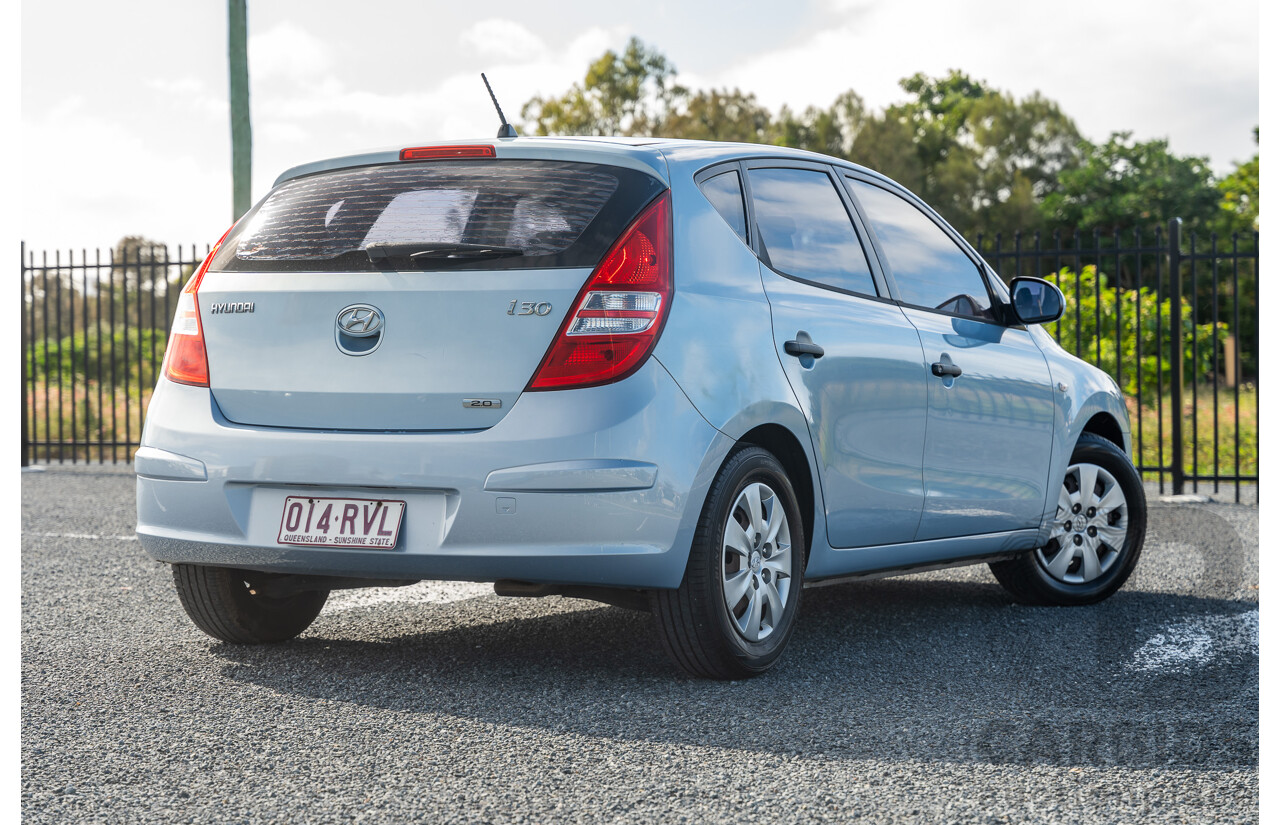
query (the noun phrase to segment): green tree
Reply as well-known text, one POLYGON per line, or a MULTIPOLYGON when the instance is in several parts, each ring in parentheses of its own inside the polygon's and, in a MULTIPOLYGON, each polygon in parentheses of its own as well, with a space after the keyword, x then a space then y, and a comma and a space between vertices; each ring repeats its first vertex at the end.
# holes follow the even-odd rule
POLYGON ((560 97, 534 97, 522 106, 522 117, 531 123, 531 131, 541 135, 567 134, 586 135, 651 135, 664 120, 676 100, 685 96, 686 91, 675 83, 676 69, 659 51, 646 47, 638 38, 632 37, 621 55, 609 49, 590 66, 582 83, 574 85, 560 97))
MULTIPOLYGON (((1055 189, 1061 173, 1077 164, 1078 133, 1073 122, 1052 102, 1037 93, 1019 101, 955 69, 937 79, 919 73, 900 82, 909 99, 884 110, 883 119, 899 123, 898 141, 908 134, 917 159, 899 180, 940 211, 961 232, 968 235, 1035 229, 1040 221, 1033 204, 1055 189)), ((886 145, 882 129, 875 144, 860 135, 853 148, 853 159, 876 168, 883 155, 902 157, 901 146, 886 145)))
POLYGON ((902 183, 928 201, 962 232, 969 234, 1035 229, 1040 223, 1037 201, 1056 187, 1060 173, 1078 162, 1078 130, 1055 103, 1036 93, 1019 101, 955 70, 938 79, 919 73, 900 82, 909 99, 877 113, 868 113, 862 100, 852 90, 840 96, 830 109, 811 108, 797 116, 784 107, 778 117, 777 142, 849 159, 875 169, 902 183))
POLYGON ((757 102, 753 94, 745 94, 738 90, 713 90, 695 92, 686 97, 680 110, 667 114, 655 131, 665 137, 758 143, 771 142, 774 125, 771 113, 757 102))
POLYGON ((972 107, 974 141, 980 152, 978 182, 975 192, 975 229, 984 233, 1026 231, 1040 227, 1039 201, 1057 189, 1060 175, 1078 165, 1080 136, 1072 120, 1063 113, 1057 104, 1036 92, 1018 101, 1003 93, 988 94, 972 107))
POLYGON ((809 107, 802 113, 797 115, 784 105, 776 118, 774 141, 779 144, 845 158, 852 157, 854 142, 869 120, 864 100, 855 92, 850 90, 839 95, 830 108, 809 107))
POLYGON ((853 90, 843 93, 828 107, 809 107, 798 113, 785 106, 774 115, 747 90, 689 90, 678 84, 676 68, 658 51, 633 37, 620 54, 610 50, 591 64, 584 79, 559 96, 533 98, 521 109, 529 131, 541 134, 626 135, 771 143, 810 150, 858 162, 897 180, 933 206, 962 233, 972 238, 1040 229, 1100 230, 1105 244, 1112 232, 1161 225, 1172 217, 1183 217, 1187 230, 1243 231, 1256 224, 1258 204, 1257 157, 1217 184, 1205 159, 1172 155, 1166 141, 1133 142, 1130 132, 1115 132, 1103 144, 1082 140, 1074 123, 1055 102, 1037 93, 1018 99, 956 69, 939 78, 919 73, 900 81, 906 100, 873 113, 853 90))
POLYGON ((1080 166, 1062 171, 1060 189, 1047 194, 1041 203, 1041 211, 1050 226, 1072 229, 1079 227, 1097 228, 1106 233, 1162 224, 1173 217, 1182 217, 1188 230, 1205 229, 1218 212, 1220 197, 1207 158, 1177 156, 1171 153, 1165 140, 1133 142, 1131 132, 1116 132, 1103 144, 1081 141, 1085 156, 1080 166))
MULTIPOLYGON (((1248 233, 1258 230, 1259 198, 1259 156, 1256 152, 1250 161, 1240 164, 1225 178, 1217 183, 1217 187, 1221 195, 1220 208, 1214 228, 1224 236, 1230 236, 1233 232, 1248 233)), ((1257 145, 1259 138, 1259 128, 1254 127, 1254 140, 1257 145)))

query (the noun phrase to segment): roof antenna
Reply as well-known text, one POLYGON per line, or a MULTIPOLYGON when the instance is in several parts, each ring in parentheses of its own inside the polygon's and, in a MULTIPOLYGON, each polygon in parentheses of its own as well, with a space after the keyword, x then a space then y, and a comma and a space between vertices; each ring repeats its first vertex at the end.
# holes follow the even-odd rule
POLYGON ((497 138, 513 138, 518 137, 518 133, 512 125, 508 123, 497 101, 493 91, 484 73, 482 71, 481 76, 501 121, 501 125, 497 134, 497 138))

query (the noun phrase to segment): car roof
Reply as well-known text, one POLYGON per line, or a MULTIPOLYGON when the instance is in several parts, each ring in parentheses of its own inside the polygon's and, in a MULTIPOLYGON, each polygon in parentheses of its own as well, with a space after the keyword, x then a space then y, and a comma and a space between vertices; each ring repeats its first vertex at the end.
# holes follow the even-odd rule
POLYGON ((596 161, 637 168, 654 174, 669 184, 669 161, 682 165, 693 164, 700 168, 720 162, 742 158, 776 157, 835 164, 888 180, 874 171, 845 160, 801 149, 763 144, 646 137, 580 136, 538 136, 496 139, 437 140, 419 143, 409 142, 394 146, 320 160, 293 167, 279 176, 274 185, 301 176, 350 167, 397 162, 404 147, 491 145, 499 158, 529 158, 596 161))

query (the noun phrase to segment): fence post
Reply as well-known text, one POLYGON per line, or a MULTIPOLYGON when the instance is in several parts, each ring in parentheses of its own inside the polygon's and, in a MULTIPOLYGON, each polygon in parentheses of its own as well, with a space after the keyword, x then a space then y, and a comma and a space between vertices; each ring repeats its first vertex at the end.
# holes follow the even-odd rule
POLYGON ((1170 392, 1172 469, 1171 476, 1173 494, 1178 495, 1184 493, 1184 452, 1182 423, 1183 407, 1182 403, 1183 375, 1183 340, 1181 315, 1182 301, 1181 266, 1182 261, 1181 246, 1181 218, 1173 218, 1169 222, 1170 312, 1170 365, 1171 369, 1170 392))
POLYGON ((27 358, 28 340, 25 271, 26 258, 25 241, 20 243, 20 300, 18 307, 20 313, 21 343, 19 349, 22 366, 20 372, 21 387, 19 397, 21 401, 21 443, 20 448, 21 466, 25 467, 29 465, 27 448, 29 437, 28 406, 29 400, 27 394, 28 387, 27 358))

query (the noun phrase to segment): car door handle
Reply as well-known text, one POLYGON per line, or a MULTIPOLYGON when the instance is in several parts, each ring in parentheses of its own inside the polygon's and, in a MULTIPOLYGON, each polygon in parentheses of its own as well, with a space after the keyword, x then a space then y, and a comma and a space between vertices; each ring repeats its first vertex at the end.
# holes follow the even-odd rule
POLYGON ((951 376, 955 377, 962 375, 962 369, 958 366, 953 364, 937 362, 939 363, 933 363, 931 367, 933 375, 938 377, 951 376))
POLYGON ((824 349, 820 346, 810 341, 787 340, 784 345, 785 353, 795 356, 809 355, 815 358, 821 358, 825 353, 824 349))

